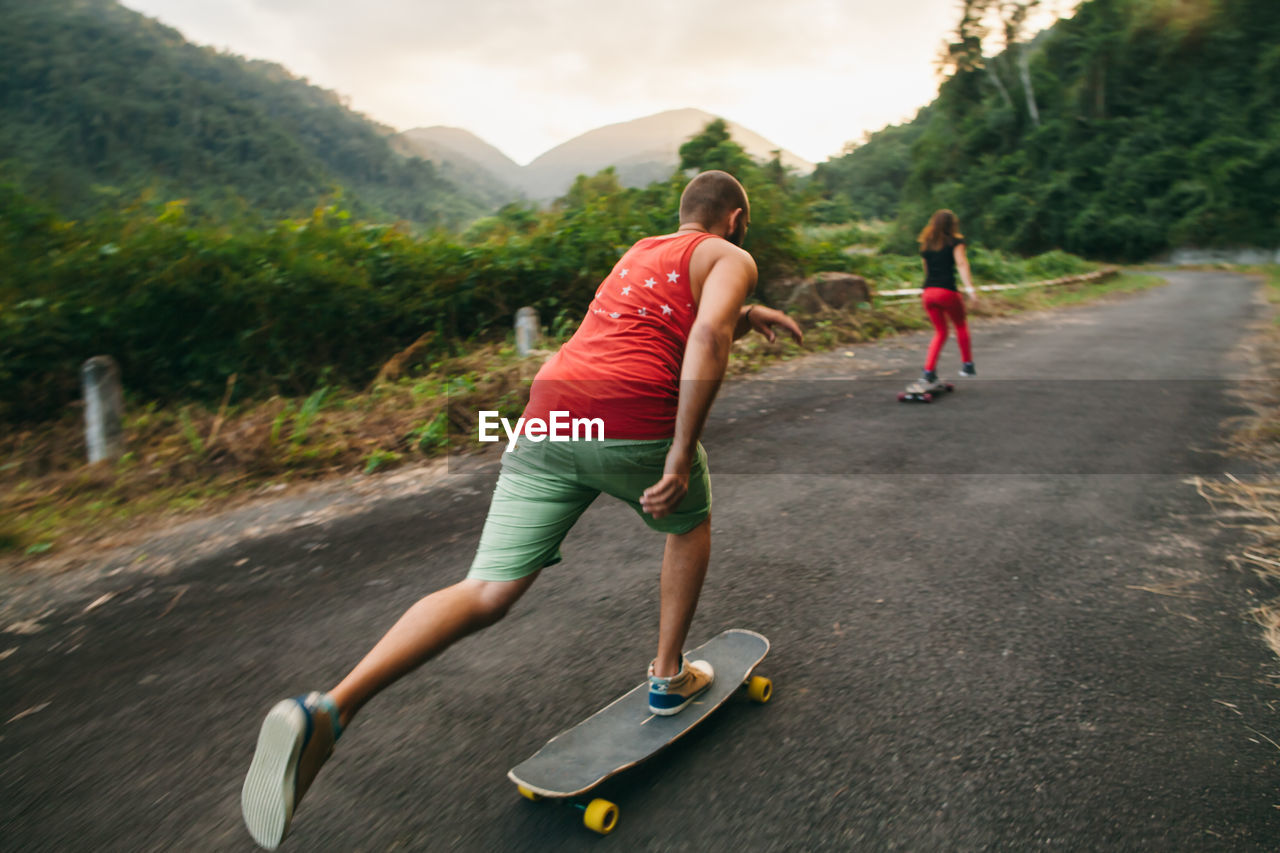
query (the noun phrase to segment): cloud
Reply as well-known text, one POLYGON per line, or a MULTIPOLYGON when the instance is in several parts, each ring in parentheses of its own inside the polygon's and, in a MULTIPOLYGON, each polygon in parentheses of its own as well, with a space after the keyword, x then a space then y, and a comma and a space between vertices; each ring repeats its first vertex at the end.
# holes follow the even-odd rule
POLYGON ((354 107, 399 129, 440 123, 468 128, 522 161, 584 130, 666 109, 691 106, 722 114, 813 160, 837 153, 845 141, 914 113, 937 89, 931 62, 955 17, 954 0, 791 0, 653 0, 644 4, 589 0, 364 0, 221 0, 125 0, 128 5, 180 29, 189 39, 279 63, 312 82, 348 95, 354 107))

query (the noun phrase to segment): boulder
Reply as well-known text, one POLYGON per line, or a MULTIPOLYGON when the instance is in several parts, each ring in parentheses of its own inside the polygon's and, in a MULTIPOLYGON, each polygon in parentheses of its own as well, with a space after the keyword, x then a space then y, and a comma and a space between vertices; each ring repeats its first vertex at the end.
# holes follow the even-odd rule
POLYGON ((859 303, 869 303, 871 299, 871 289, 868 283, 863 277, 849 273, 835 272, 821 272, 814 277, 815 285, 819 297, 831 308, 841 310, 854 310, 859 303))
POLYGON ((807 279, 791 278, 768 282, 763 288, 763 295, 769 302, 786 310, 807 313, 817 313, 827 310, 854 311, 859 303, 869 303, 871 299, 871 290, 867 281, 860 276, 841 272, 823 272, 807 279))

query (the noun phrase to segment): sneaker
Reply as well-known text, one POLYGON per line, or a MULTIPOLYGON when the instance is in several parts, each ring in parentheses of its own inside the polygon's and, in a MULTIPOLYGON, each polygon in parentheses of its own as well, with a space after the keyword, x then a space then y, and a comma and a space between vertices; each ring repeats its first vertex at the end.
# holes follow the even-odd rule
POLYGON ((714 670, 709 662, 701 660, 691 662, 682 657, 681 670, 673 677, 658 677, 653 674, 653 664, 649 668, 649 709, 652 714, 666 716, 678 713, 711 685, 714 679, 714 670))
POLYGON ((275 850, 287 834, 295 809, 324 763, 328 759, 341 732, 337 706, 329 695, 314 692, 276 703, 262 724, 253 759, 242 788, 242 813, 247 828, 256 842, 265 849, 275 850))
POLYGON ((964 362, 959 372, 960 377, 976 377, 976 370, 974 362, 964 362))
POLYGON ((931 370, 924 370, 922 373, 921 381, 927 385, 934 385, 938 383, 938 377, 936 372, 931 370))

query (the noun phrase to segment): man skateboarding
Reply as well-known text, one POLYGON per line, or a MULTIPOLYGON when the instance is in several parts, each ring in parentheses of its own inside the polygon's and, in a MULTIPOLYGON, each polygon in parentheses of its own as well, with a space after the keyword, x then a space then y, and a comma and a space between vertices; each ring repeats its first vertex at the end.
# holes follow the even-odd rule
POLYGON ((711 489, 705 454, 698 439, 726 369, 731 342, 754 328, 772 341, 779 326, 801 342, 799 326, 779 310, 743 304, 757 282, 757 267, 742 245, 750 218, 749 200, 741 183, 725 172, 709 171, 692 179, 681 196, 677 231, 637 242, 602 282, 579 329, 536 375, 525 417, 545 419, 554 411, 604 422, 604 439, 564 442, 538 441, 531 430, 506 454, 474 561, 466 579, 417 601, 335 688, 280 701, 266 715, 242 790, 242 812, 249 831, 261 846, 274 850, 287 834, 295 809, 345 728, 370 698, 459 639, 499 621, 546 567, 560 561, 559 544, 594 498, 604 491, 630 504, 650 528, 667 534, 660 579, 660 621, 656 656, 649 667, 649 706, 657 714, 676 714, 713 682, 712 668, 685 659, 682 650, 709 562, 711 489))

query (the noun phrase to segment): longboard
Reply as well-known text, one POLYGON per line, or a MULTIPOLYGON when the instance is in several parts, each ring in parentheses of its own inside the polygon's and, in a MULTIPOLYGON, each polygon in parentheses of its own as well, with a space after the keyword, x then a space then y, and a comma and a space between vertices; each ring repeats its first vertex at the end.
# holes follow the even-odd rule
POLYGON ((919 380, 908 385, 906 389, 898 394, 898 401, 903 402, 921 402, 930 403, 938 396, 955 390, 954 384, 941 382, 929 384, 919 380))
POLYGON ((635 766, 680 738, 722 705, 745 683, 749 697, 759 703, 767 702, 773 690, 770 680, 751 674, 769 650, 769 641, 763 635, 744 629, 728 629, 685 655, 690 660, 708 660, 716 673, 712 685, 681 712, 670 716, 655 716, 648 709, 648 680, 578 724, 554 737, 537 752, 507 773, 522 795, 532 800, 544 798, 569 799, 584 812, 583 821, 592 830, 606 835, 617 825, 618 806, 600 798, 584 804, 575 800, 616 774, 635 766))

